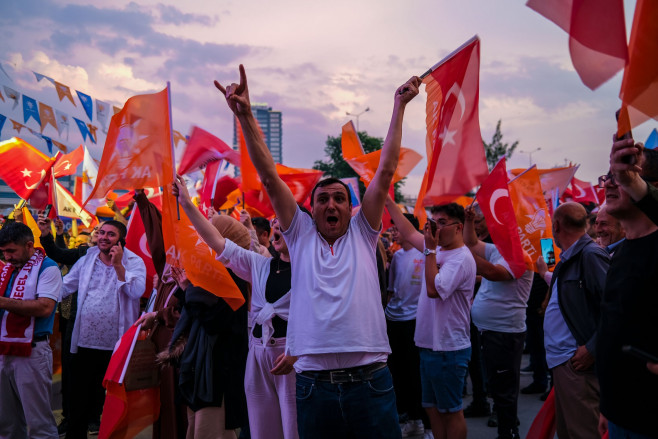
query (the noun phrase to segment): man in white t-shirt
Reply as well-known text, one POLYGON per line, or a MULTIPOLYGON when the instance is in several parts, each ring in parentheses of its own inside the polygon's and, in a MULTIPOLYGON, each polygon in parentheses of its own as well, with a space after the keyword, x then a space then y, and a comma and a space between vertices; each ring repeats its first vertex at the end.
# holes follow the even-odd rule
POLYGON ((426 409, 435 437, 466 438, 467 428, 463 412, 462 392, 471 354, 470 329, 470 308, 476 276, 476 266, 473 256, 463 242, 464 208, 454 203, 433 207, 431 211, 432 219, 426 223, 424 236, 413 229, 412 225, 406 220, 397 206, 389 198, 386 205, 402 236, 418 249, 423 249, 426 261, 416 317, 415 343, 420 349, 420 371, 422 386, 422 405, 426 409), (437 229, 432 233, 432 221, 437 229))
POLYGON ((489 390, 492 395, 497 416, 498 439, 512 439, 519 438, 517 415, 521 360, 526 331, 526 310, 533 279, 533 271, 527 270, 518 279, 514 277, 508 264, 493 244, 483 242, 477 238, 474 225, 475 212, 470 208, 466 213, 466 220, 464 228, 464 241, 473 254, 477 267, 477 274, 482 276, 482 282, 472 305, 471 316, 474 324, 481 332, 482 351, 488 379, 489 390))
POLYGON ((375 254, 385 199, 399 160, 403 115, 407 103, 417 95, 421 79, 414 77, 396 90, 391 125, 383 146, 379 166, 363 197, 361 210, 352 218, 349 189, 338 179, 322 180, 313 190, 311 197, 312 217, 299 209, 290 190, 277 173, 275 165, 252 114, 245 70, 240 65, 240 84, 232 84, 225 88, 215 81, 215 85, 225 96, 228 105, 240 122, 249 154, 276 213, 289 248, 292 270, 291 302, 287 336, 287 351, 296 356, 298 427, 301 439, 349 437, 370 438, 400 438, 400 433, 391 376, 385 361, 390 352, 381 302, 375 254))

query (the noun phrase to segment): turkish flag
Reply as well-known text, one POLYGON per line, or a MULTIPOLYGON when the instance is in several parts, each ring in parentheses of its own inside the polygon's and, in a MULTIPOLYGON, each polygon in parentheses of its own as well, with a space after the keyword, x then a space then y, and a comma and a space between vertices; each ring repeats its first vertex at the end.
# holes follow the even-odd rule
MULTIPOLYGON (((144 188, 145 193, 150 202, 154 204, 161 212, 162 209, 162 191, 158 188, 144 188)), ((117 208, 121 210, 128 206, 133 199, 135 193, 134 189, 122 195, 117 197, 114 201, 117 208)))
POLYGON ((184 211, 180 209, 180 220, 177 220, 176 199, 171 193, 170 187, 165 187, 163 195, 162 227, 167 261, 170 265, 184 268, 187 276, 191 283, 208 291, 215 295, 224 299, 231 308, 235 310, 244 304, 244 298, 225 267, 220 262, 216 260, 214 251, 201 239, 184 211))
POLYGON ((211 205, 217 212, 226 203, 228 194, 239 188, 239 184, 237 180, 227 175, 221 175, 223 166, 226 162, 221 160, 210 162, 206 167, 204 177, 201 188, 199 192, 200 200, 199 206, 202 212, 206 215, 208 210, 211 205))
POLYGON ((428 175, 425 195, 423 201, 424 206, 449 202, 467 193, 487 178, 488 170, 479 124, 479 82, 480 42, 478 38, 474 37, 422 80, 427 91, 426 116, 427 133, 426 144, 428 163, 428 175))
POLYGON ((153 287, 153 277, 157 274, 148 244, 145 228, 139 209, 135 208, 132 213, 127 226, 127 234, 125 239, 126 243, 125 247, 143 259, 146 267, 146 285, 143 297, 150 297, 153 287))
POLYGON ((208 132, 194 125, 181 160, 178 170, 178 174, 183 175, 196 169, 210 162, 224 159, 233 165, 239 167, 240 165, 240 154, 229 146, 222 140, 208 132))
POLYGON ((82 162, 84 158, 84 149, 83 145, 81 145, 70 153, 59 156, 54 166, 54 174, 55 178, 59 178, 65 176, 72 175, 76 173, 77 168, 82 162))
MULTIPOLYGON (((241 187, 242 191, 247 192, 251 190, 261 190, 261 184, 256 170, 249 156, 243 132, 240 124, 236 116, 235 121, 236 131, 238 139, 238 143, 240 155, 240 174, 242 178, 241 183, 241 187)), ((264 138, 263 133, 259 126, 260 135, 264 138)))
POLYGON ((623 4, 623 0, 528 0, 526 5, 556 24, 569 34, 569 49, 573 65, 585 85, 593 90, 611 78, 624 67, 628 59, 628 50, 626 44, 626 35, 623 4))
POLYGON ((658 56, 658 9, 658 3, 654 0, 638 0, 635 7, 635 12, 629 46, 629 62, 625 69, 620 92, 623 107, 628 111, 622 111, 619 120, 618 135, 628 132, 631 128, 641 124, 650 118, 658 119, 658 64, 656 60, 658 56))
POLYGON ((517 222, 508 187, 506 166, 504 157, 497 164, 483 183, 476 196, 478 202, 485 218, 490 235, 497 249, 509 265, 515 278, 522 276, 526 268, 517 222))
POLYGON ((112 116, 94 187, 87 200, 104 196, 112 189, 134 189, 152 187, 161 187, 172 183, 174 177, 173 156, 171 144, 170 108, 167 88, 157 93, 134 96, 127 100, 122 110, 112 116))
MULTIPOLYGON (((21 198, 26 200, 30 198, 35 190, 48 180, 49 172, 55 162, 50 158, 20 138, 14 137, 6 141, 0 143, 0 174, 0 178, 21 198)), ((48 201, 44 203, 37 202, 43 208, 48 201)))
POLYGON ((574 177, 571 181, 572 193, 572 197, 573 201, 581 203, 590 203, 599 204, 597 195, 595 189, 591 183, 579 180, 574 177))
MULTIPOLYGON (((526 436, 526 439, 553 439, 556 431, 556 414, 554 388, 552 388, 549 393, 548 396, 534 419, 526 436)), ((607 436, 607 431, 605 436, 607 436)))
POLYGON ((290 189, 296 202, 299 204, 304 202, 310 195, 312 190, 322 177, 323 173, 320 171, 312 169, 298 168, 291 168, 280 164, 276 164, 277 172, 284 182, 290 189))

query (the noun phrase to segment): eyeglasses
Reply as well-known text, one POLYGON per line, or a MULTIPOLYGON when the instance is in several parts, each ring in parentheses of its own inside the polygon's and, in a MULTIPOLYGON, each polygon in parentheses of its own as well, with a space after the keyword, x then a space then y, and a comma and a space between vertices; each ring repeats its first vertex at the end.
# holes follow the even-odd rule
POLYGON ((447 227, 453 225, 458 224, 462 224, 458 222, 449 223, 443 222, 438 221, 440 222, 436 222, 437 226, 439 229, 447 227))
POLYGON ((607 174, 599 177, 598 178, 598 187, 602 189, 606 187, 605 186, 606 182, 609 182, 611 185, 616 186, 617 184, 614 176, 610 173, 607 174))

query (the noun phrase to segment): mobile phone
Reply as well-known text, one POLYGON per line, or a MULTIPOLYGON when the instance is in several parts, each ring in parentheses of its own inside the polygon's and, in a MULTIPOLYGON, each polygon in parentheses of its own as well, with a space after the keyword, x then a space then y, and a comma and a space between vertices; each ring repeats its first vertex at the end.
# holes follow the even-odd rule
POLYGON ((555 266, 555 251, 553 241, 553 239, 549 238, 541 238, 541 244, 542 256, 548 267, 555 266))
POLYGON ((658 363, 658 357, 654 355, 648 353, 644 351, 629 345, 625 345, 622 347, 622 351, 632 355, 647 362, 658 363))
POLYGON ((45 208, 43 213, 44 217, 48 218, 53 206, 52 204, 47 204, 45 208))
POLYGON ((125 248, 126 242, 124 238, 120 238, 118 242, 121 246, 123 248, 125 248))
MULTIPOLYGON (((622 157, 622 162, 626 164, 630 164, 632 165, 636 163, 636 157, 631 155, 626 156, 622 157)), ((619 137, 618 136, 618 140, 631 139, 632 139, 632 131, 630 130, 619 137)), ((617 122, 618 122, 621 109, 620 109, 616 111, 615 115, 617 122)))
POLYGON ((436 235, 437 230, 438 228, 437 224, 434 220, 430 219, 428 219, 428 223, 429 223, 432 236, 436 235))

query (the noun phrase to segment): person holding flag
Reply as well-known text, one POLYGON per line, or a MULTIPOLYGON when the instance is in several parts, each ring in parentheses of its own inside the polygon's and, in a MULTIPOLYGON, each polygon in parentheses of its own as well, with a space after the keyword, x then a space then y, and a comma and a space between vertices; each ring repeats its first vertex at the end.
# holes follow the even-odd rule
POLYGON ((332 438, 353 436, 363 438, 401 438, 391 375, 385 363, 390 352, 380 294, 375 253, 386 197, 399 160, 403 116, 406 106, 418 93, 420 79, 414 76, 396 90, 391 124, 383 146, 379 166, 364 195, 361 210, 352 218, 349 189, 338 179, 326 179, 316 184, 311 195, 312 218, 300 210, 291 191, 278 174, 274 161, 259 132, 257 123, 252 113, 245 69, 240 65, 240 83, 224 87, 215 80, 215 85, 223 94, 229 107, 240 122, 250 157, 275 211, 289 250, 292 268, 290 313, 288 324, 286 352, 299 358, 295 364, 298 430, 300 438, 332 438))

